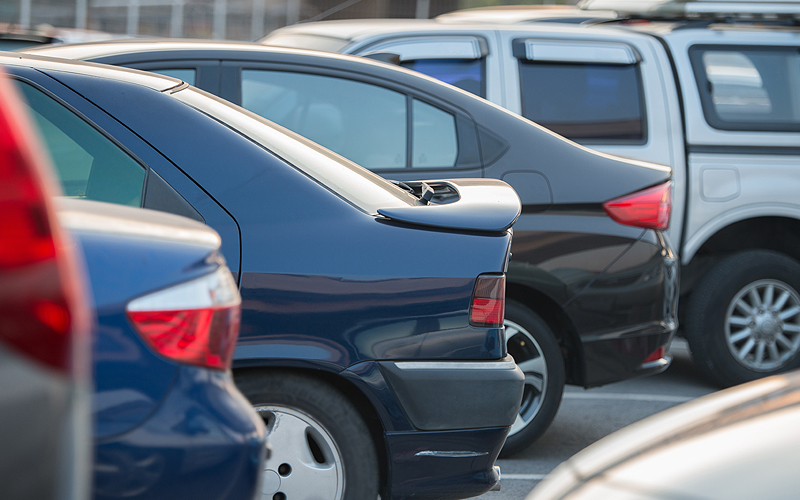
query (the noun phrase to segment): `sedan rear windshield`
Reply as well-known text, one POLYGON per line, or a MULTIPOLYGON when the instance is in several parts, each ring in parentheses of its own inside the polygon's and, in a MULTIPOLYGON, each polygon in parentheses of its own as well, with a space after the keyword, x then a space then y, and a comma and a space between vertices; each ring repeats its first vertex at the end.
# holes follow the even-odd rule
POLYGON ((291 165, 366 213, 377 214, 378 209, 411 205, 416 204, 416 199, 403 190, 379 176, 307 139, 262 117, 205 92, 192 87, 188 87, 171 95, 180 101, 206 114, 233 129, 278 156, 291 165))

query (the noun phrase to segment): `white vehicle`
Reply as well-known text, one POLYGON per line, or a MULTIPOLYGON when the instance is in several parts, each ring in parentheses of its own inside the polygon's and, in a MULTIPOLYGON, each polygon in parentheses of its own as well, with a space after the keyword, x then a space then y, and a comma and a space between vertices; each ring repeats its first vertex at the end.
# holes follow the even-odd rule
POLYGON ((800 366, 800 60, 800 2, 784 0, 770 2, 647 0, 585 0, 582 8, 616 9, 619 19, 591 24, 454 22, 445 20, 370 20, 306 23, 277 30, 262 40, 265 44, 306 48, 400 60, 400 64, 459 86, 551 129, 579 143, 604 152, 670 165, 675 173, 670 237, 681 258, 682 327, 699 367, 717 384, 728 386, 800 366))

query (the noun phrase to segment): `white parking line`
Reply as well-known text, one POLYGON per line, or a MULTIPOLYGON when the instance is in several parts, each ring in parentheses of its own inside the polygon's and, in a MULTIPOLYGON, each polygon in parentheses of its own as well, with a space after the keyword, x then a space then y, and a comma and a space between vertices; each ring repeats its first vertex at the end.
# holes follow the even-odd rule
POLYGON ((615 393, 589 392, 564 392, 563 399, 603 400, 622 400, 633 401, 656 402, 682 403, 695 399, 694 397, 690 397, 663 395, 639 394, 615 393))
POLYGON ((545 474, 509 474, 501 473, 501 481, 506 480, 527 480, 538 481, 544 479, 545 474))

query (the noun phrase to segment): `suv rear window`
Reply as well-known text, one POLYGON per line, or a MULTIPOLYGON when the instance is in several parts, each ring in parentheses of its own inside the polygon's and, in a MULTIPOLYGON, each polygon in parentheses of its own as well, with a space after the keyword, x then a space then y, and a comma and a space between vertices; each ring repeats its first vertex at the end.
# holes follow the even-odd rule
POLYGON ((637 65, 551 63, 520 60, 520 70, 523 116, 566 137, 581 143, 641 143, 646 140, 645 119, 640 73, 637 65))
POLYGON ((782 131, 800 131, 800 52, 795 48, 754 48, 706 46, 692 48, 690 54, 696 77, 706 120, 713 127, 725 130, 782 131))

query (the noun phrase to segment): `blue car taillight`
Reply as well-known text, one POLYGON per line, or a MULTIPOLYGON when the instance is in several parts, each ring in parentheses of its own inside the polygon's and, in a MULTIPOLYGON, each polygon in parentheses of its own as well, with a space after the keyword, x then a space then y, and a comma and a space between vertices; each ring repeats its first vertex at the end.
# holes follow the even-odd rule
POLYGON ((214 369, 229 369, 239 331, 241 299, 236 285, 227 267, 222 267, 213 273, 133 300, 127 305, 127 314, 139 334, 158 353, 177 362, 201 366, 214 369))
POLYGON ((485 327, 503 327, 505 310, 505 275, 482 275, 477 278, 473 291, 472 300, 470 310, 470 324, 474 326, 485 327))

